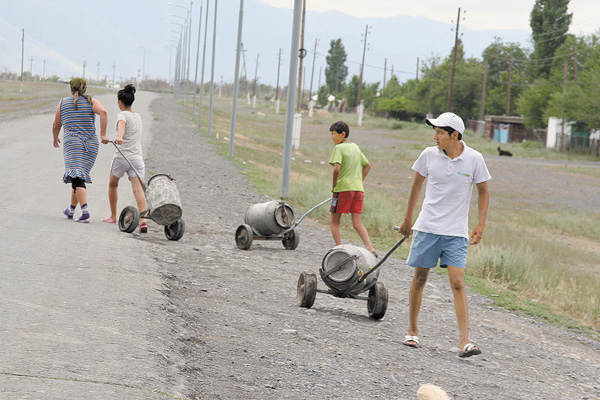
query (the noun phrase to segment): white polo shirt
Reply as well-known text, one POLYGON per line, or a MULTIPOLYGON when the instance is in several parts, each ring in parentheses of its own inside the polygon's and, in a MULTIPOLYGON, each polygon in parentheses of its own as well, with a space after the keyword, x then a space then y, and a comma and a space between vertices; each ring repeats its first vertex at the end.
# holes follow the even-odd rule
POLYGON ((421 154, 412 167, 414 171, 427 178, 425 197, 420 213, 413 226, 413 230, 448 236, 455 236, 468 238, 468 216, 473 188, 473 184, 488 181, 491 177, 481 153, 466 146, 464 142, 460 141, 464 151, 456 159, 450 159, 443 151, 434 146, 426 148, 421 154))

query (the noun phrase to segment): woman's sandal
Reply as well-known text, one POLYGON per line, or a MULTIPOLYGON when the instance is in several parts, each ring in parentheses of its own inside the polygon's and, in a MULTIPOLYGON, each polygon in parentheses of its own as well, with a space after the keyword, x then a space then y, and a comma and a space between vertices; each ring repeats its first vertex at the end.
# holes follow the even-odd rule
POLYGON ((465 358, 463 357, 468 357, 481 354, 481 350, 475 345, 471 343, 468 343, 468 344, 464 346, 462 350, 458 355, 458 357, 465 358))
POLYGON ((418 348, 419 346, 418 336, 408 335, 406 335, 404 339, 403 344, 410 347, 418 348))
POLYGON ((139 226, 139 233, 147 233, 148 229, 148 225, 147 224, 143 224, 139 226))

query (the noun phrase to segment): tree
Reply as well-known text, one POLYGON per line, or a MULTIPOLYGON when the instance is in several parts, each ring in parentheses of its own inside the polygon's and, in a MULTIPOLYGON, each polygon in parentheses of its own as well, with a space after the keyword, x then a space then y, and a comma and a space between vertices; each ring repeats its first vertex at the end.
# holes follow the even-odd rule
POLYGON ((555 52, 564 42, 572 19, 572 13, 567 13, 568 9, 569 0, 537 0, 530 14, 530 24, 532 31, 532 37, 534 44, 534 50, 531 58, 537 62, 531 64, 530 72, 533 78, 539 76, 548 78, 551 70, 552 58, 555 52))
POLYGON ((348 69, 346 65, 347 54, 340 38, 340 39, 331 40, 330 44, 330 48, 326 57, 325 80, 327 86, 329 87, 330 93, 334 93, 336 96, 344 91, 345 87, 345 81, 348 75, 348 69))

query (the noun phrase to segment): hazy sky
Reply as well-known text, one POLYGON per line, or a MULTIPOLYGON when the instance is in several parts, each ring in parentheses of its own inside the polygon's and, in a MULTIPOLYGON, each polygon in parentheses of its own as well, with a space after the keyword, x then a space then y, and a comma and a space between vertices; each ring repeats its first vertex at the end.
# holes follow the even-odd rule
MULTIPOLYGON (((530 31, 529 16, 536 0, 462 0, 458 1, 436 0, 420 0, 416 1, 398 0, 306 0, 306 5, 308 10, 324 12, 334 10, 361 17, 390 17, 402 15, 415 16, 423 16, 436 21, 445 22, 456 21, 458 8, 461 7, 461 24, 470 29, 520 29, 530 31)), ((569 4, 569 11, 573 13, 573 17, 570 34, 593 33, 600 29, 600 0, 571 0, 569 4)), ((266 3, 283 8, 293 8, 294 0, 261 0, 266 3)))

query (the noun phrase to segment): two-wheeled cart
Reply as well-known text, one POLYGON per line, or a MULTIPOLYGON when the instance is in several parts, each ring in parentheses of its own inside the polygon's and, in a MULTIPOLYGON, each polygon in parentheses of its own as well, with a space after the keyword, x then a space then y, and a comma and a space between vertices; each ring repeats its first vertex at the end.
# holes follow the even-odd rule
POLYGON ((329 288, 328 290, 317 289, 317 275, 310 271, 303 271, 300 275, 297 285, 297 302, 300 307, 311 308, 314 303, 317 292, 326 294, 341 298, 349 298, 367 301, 368 316, 377 320, 383 318, 387 309, 388 297, 388 291, 384 283, 378 281, 379 268, 386 260, 407 238, 403 236, 385 255, 378 263, 374 254, 363 248, 351 245, 339 245, 329 250, 323 258, 319 272, 323 281, 329 288), (360 295, 368 290, 368 297, 360 295))
POLYGON ((114 141, 110 141, 115 147, 120 154, 128 163, 134 171, 142 186, 146 199, 147 205, 147 209, 140 213, 136 207, 128 206, 123 209, 119 217, 118 222, 119 229, 123 232, 130 233, 134 231, 139 224, 141 218, 150 219, 160 225, 164 225, 164 232, 167 239, 176 241, 182 238, 185 231, 185 224, 182 218, 182 209, 179 194, 175 184, 175 179, 166 174, 155 174, 149 179, 147 187, 142 179, 133 165, 121 151, 114 141))
POLYGON ((280 200, 276 200, 263 203, 254 204, 249 207, 245 215, 244 223, 237 228, 235 235, 235 240, 237 245, 240 250, 248 250, 252 246, 253 240, 281 240, 285 249, 292 250, 296 249, 299 243, 300 238, 298 232, 294 230, 306 216, 319 207, 330 201, 332 197, 318 204, 305 213, 301 218, 295 221, 294 211, 291 206, 280 200))

